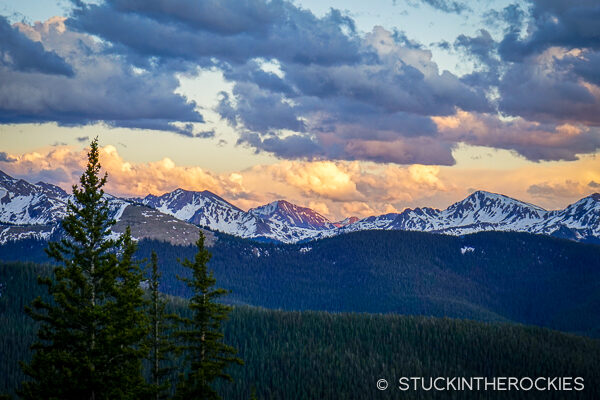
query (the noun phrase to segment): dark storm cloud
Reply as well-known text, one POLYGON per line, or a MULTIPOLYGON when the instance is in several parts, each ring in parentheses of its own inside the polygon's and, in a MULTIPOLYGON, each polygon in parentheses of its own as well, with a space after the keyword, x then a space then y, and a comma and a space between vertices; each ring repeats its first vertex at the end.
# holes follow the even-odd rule
POLYGON ((191 28, 204 30, 224 35, 233 35, 241 33, 249 33, 264 34, 270 25, 281 19, 285 11, 283 1, 274 1, 269 3, 259 0, 248 0, 243 2, 232 0, 178 1, 118 0, 108 0, 106 3, 119 12, 143 15, 164 22, 170 22, 178 24, 185 24, 191 28))
POLYGON ((560 46, 568 49, 577 48, 583 48, 600 49, 600 3, 596 0, 576 0, 572 1, 558 0, 540 0, 532 2, 530 10, 531 18, 529 29, 530 33, 523 40, 517 32, 509 32, 500 43, 500 53, 505 60, 518 61, 532 54, 540 52, 552 46, 560 46))
POLYGON ((309 137, 301 135, 293 135, 285 137, 281 137, 271 134, 267 134, 262 137, 258 134, 253 132, 243 132, 238 140, 238 144, 246 144, 256 149, 273 153, 283 158, 308 158, 312 159, 319 158, 323 150, 321 146, 309 137))
MULTIPOLYGON (((262 70, 260 64, 252 61, 242 65, 231 66, 224 71, 226 78, 234 82, 233 99, 224 93, 216 111, 233 126, 253 131, 252 141, 247 134, 242 141, 265 151, 270 151, 281 157, 300 156, 307 158, 332 158, 386 160, 396 162, 409 162, 413 158, 405 151, 401 155, 378 151, 376 157, 372 151, 377 145, 372 141, 395 141, 418 136, 436 136, 437 128, 429 116, 454 114, 456 107, 475 112, 493 111, 483 91, 466 85, 450 72, 439 73, 437 66, 431 59, 431 53, 413 44, 406 45, 406 37, 377 27, 366 37, 361 49, 362 61, 351 65, 303 65, 295 63, 280 63, 280 75, 262 70), (287 151, 282 148, 292 143, 290 139, 276 141, 272 136, 277 129, 290 130, 312 138, 303 142, 302 150, 287 151), (362 146, 349 147, 339 141, 348 139, 369 141, 368 151, 362 146), (335 135, 335 139, 322 137, 335 135), (267 133, 270 139, 262 140, 267 133)), ((451 156, 432 157, 430 162, 454 163, 451 156)), ((421 158, 427 163, 426 157, 421 158)))
POLYGON ((454 46, 465 50, 483 63, 489 65, 492 61, 492 55, 495 48, 496 44, 488 30, 482 29, 478 32, 478 36, 473 37, 469 37, 463 34, 459 35, 455 41, 454 46))
POLYGON ((499 86, 499 90, 501 94, 500 105, 501 110, 510 115, 519 115, 530 120, 556 122, 575 122, 593 126, 600 126, 600 101, 569 69, 553 61, 544 72, 540 74, 541 64, 532 60, 527 60, 526 62, 513 64, 505 73, 499 86))
POLYGON ((222 66, 225 78, 233 82, 253 83, 261 88, 276 93, 280 93, 288 96, 295 96, 297 93, 288 80, 281 77, 272 72, 263 70, 260 63, 256 60, 250 60, 242 65, 237 65, 234 67, 226 64, 222 66))
POLYGON ((600 82, 598 71, 600 64, 600 58, 597 51, 600 47, 600 2, 586 0, 566 1, 545 0, 532 2, 527 35, 523 35, 516 29, 506 34, 499 44, 499 54, 506 63, 503 78, 498 87, 500 96, 499 106, 501 111, 510 115, 518 115, 533 121, 561 123, 579 123, 591 126, 600 126, 600 98, 585 82, 596 84, 600 82))
POLYGON ((0 16, 0 65, 20 71, 27 72, 36 72, 68 76, 73 76, 73 71, 70 65, 62 58, 53 52, 46 51, 41 43, 32 41, 23 34, 17 29, 11 26, 8 21, 4 16, 0 16))
POLYGON ((483 93, 463 84, 456 76, 446 71, 440 74, 437 73, 437 66, 426 58, 426 52, 415 50, 412 55, 416 57, 422 56, 419 67, 404 63, 399 55, 381 55, 382 60, 377 64, 363 64, 354 66, 326 67, 313 65, 302 68, 291 67, 285 70, 287 78, 305 95, 333 101, 342 101, 351 100, 362 103, 366 109, 375 106, 378 110, 389 113, 406 112, 421 115, 445 115, 454 113, 456 107, 471 111, 487 111, 491 109, 483 93))
POLYGON ((172 92, 178 87, 178 81, 173 75, 149 71, 143 72, 135 71, 117 57, 104 55, 102 48, 85 34, 74 33, 63 29, 62 20, 55 19, 33 26, 18 24, 23 40, 47 48, 46 53, 61 56, 73 67, 73 73, 68 76, 54 74, 38 69, 34 71, 12 66, 0 66, 0 123, 18 123, 55 121, 60 125, 83 125, 101 121, 111 126, 172 131, 184 134, 192 134, 190 126, 179 127, 173 122, 202 122, 202 116, 195 111, 195 104, 187 102, 185 98, 172 92), (41 38, 41 42, 32 42, 27 34, 41 38))
POLYGON ((223 97, 217 109, 235 127, 240 121, 248 129, 257 132, 264 132, 275 129, 285 129, 297 132, 305 132, 305 127, 304 122, 300 120, 293 106, 287 104, 281 94, 262 89, 257 84, 241 82, 235 85, 233 92, 236 99, 236 106, 233 107, 228 96, 223 97))
POLYGON ((215 1, 176 0, 168 2, 160 0, 123 0, 98 4, 78 4, 67 23, 72 28, 97 35, 116 45, 115 50, 136 53, 144 57, 176 58, 205 64, 212 58, 234 63, 241 63, 257 57, 276 58, 282 61, 304 64, 316 63, 321 64, 351 63, 360 60, 357 51, 357 37, 344 34, 343 28, 353 32, 354 28, 353 21, 334 10, 322 18, 317 18, 309 11, 298 8, 289 2, 256 0, 248 2, 239 0, 215 1), (231 28, 227 28, 230 18, 234 23, 231 28))
POLYGON ((522 117, 533 122, 561 124, 567 123, 600 126, 600 95, 587 83, 600 84, 600 52, 600 2, 587 0, 567 1, 542 0, 529 3, 528 14, 517 4, 508 6, 501 11, 487 12, 488 19, 498 18, 497 26, 504 26, 504 36, 497 42, 483 29, 477 37, 459 36, 454 45, 474 59, 479 68, 474 72, 462 77, 463 82, 473 86, 496 89, 498 110, 503 114, 522 117))
POLYGON ((475 63, 478 69, 472 73, 464 75, 460 80, 472 86, 486 88, 497 85, 500 77, 500 70, 501 64, 497 54, 497 44, 488 31, 484 29, 480 29, 477 36, 471 37, 462 34, 458 36, 454 43, 454 48, 467 54, 475 63))
MULTIPOLYGON (((353 19, 333 9, 326 16, 319 18, 287 1, 194 1, 190 0, 162 1, 113 0, 97 4, 78 4, 67 23, 70 28, 99 36, 113 45, 108 51, 118 53, 137 65, 152 70, 180 61, 177 68, 186 68, 187 63, 204 66, 212 65, 223 71, 225 78, 234 84, 231 94, 222 93, 216 111, 242 134, 240 142, 285 158, 367 158, 377 141, 393 140, 397 141, 420 136, 435 137, 437 130, 430 115, 452 115, 457 108, 477 112, 493 111, 482 89, 470 87, 448 71, 440 73, 429 51, 400 31, 388 31, 378 27, 364 37, 358 36, 353 19), (338 142, 349 138, 369 142, 369 152, 358 146, 361 156, 352 154, 350 149, 338 142), (279 71, 272 71, 273 63, 279 71)), ((432 6, 451 12, 464 11, 459 2, 433 1, 432 6)), ((411 157, 393 156, 394 162, 411 157)), ((377 160, 384 160, 383 152, 378 152, 377 160)), ((444 161, 452 163, 452 157, 443 156, 444 161)))
POLYGON ((600 86, 600 50, 595 52, 588 52, 582 57, 565 57, 563 63, 571 63, 573 70, 573 72, 586 81, 594 84, 600 86))

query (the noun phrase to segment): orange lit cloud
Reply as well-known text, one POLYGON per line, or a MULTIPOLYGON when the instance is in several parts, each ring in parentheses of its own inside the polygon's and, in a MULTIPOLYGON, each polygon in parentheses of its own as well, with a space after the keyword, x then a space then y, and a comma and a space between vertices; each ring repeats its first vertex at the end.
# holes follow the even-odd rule
POLYGON ((312 194, 339 201, 344 201, 363 197, 357 190, 356 184, 352 177, 358 173, 358 163, 336 163, 331 161, 313 162, 308 163, 284 161, 280 163, 266 168, 267 172, 290 185, 299 189, 308 194, 312 194))
MULTIPOLYGON (((364 162, 330 161, 305 162, 299 161, 284 161, 270 165, 258 165, 248 169, 218 174, 196 166, 180 166, 167 157, 157 161, 135 163, 124 160, 113 145, 101 147, 101 163, 109 175, 106 191, 121 196, 144 196, 149 193, 161 194, 179 187, 190 190, 210 190, 243 209, 254 207, 279 199, 285 199, 302 206, 308 206, 335 221, 350 216, 365 217, 371 215, 402 211, 406 207, 428 206, 443 208, 465 197, 472 190, 480 189, 501 193, 548 208, 562 208, 567 204, 600 189, 600 159, 588 155, 576 162, 523 163, 510 169, 445 167, 419 165, 401 166, 392 164, 384 165, 364 162)), ((65 146, 40 149, 34 152, 7 155, 6 161, 0 161, 0 168, 8 174, 36 182, 41 180, 57 184, 68 190, 77 180, 85 164, 85 151, 65 146)))
MULTIPOLYGON (((118 153, 115 147, 110 144, 100 149, 101 164, 104 170, 108 172, 109 178, 106 190, 111 193, 120 196, 140 196, 148 194, 161 194, 179 187, 190 190, 208 190, 218 193, 227 193, 231 195, 236 195, 244 192, 241 177, 234 174, 227 176, 221 176, 206 171, 199 167, 191 167, 177 166, 171 159, 167 158, 154 162, 140 163, 135 164, 125 161, 118 153)), ((2 169, 10 174, 20 176, 30 176, 34 180, 47 178, 54 183, 66 188, 77 182, 78 176, 84 167, 86 158, 85 151, 77 151, 65 146, 53 148, 43 151, 27 153, 13 156, 15 161, 1 165, 2 169)))

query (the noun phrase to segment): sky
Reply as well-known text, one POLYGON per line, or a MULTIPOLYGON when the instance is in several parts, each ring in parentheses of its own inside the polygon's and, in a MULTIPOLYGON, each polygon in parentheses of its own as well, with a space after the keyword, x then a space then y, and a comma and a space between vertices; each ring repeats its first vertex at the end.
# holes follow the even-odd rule
POLYGON ((354 0, 96 0, 92 1, 4 0, 0 2, 0 171, 33 182, 42 180, 69 189, 81 173, 89 140, 97 136, 102 149, 101 162, 109 174, 108 192, 121 196, 158 195, 179 188, 213 191, 244 210, 282 198, 312 208, 331 219, 382 214, 420 206, 444 208, 479 189, 499 193, 555 210, 600 190, 600 1, 380 0, 369 2, 354 0))

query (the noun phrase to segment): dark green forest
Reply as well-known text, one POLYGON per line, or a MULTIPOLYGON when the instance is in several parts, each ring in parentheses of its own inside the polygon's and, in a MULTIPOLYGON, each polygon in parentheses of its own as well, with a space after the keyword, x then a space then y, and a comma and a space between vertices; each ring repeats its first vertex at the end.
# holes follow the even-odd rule
MULTIPOLYGON (((385 393, 375 389, 375 382, 382 377, 392 381, 402 376, 580 376, 585 378, 585 392, 529 392, 526 398, 560 399, 577 398, 595 399, 600 397, 600 341, 529 326, 501 323, 486 323, 444 318, 372 314, 280 311, 243 306, 236 306, 223 326, 226 342, 239 350, 238 354, 245 362, 245 366, 232 366, 228 371, 234 379, 234 383, 216 387, 225 399, 248 399, 254 386, 259 399, 332 399, 439 398, 439 393, 409 392, 403 393, 391 387, 385 393)), ((23 379, 17 360, 27 360, 30 356, 28 348, 34 339, 36 328, 35 323, 23 313, 23 307, 44 290, 36 283, 37 275, 48 276, 52 267, 28 263, 0 263, 0 351, 2 358, 0 365, 0 392, 13 392, 23 379)), ((523 393, 498 392, 466 396, 472 398, 523 398, 523 393)), ((168 309, 186 314, 186 300, 171 298, 168 309)), ((465 393, 457 392, 442 398, 465 398, 465 393)))
MULTIPOLYGON (((234 304, 244 304, 286 310, 320 310, 334 312, 392 313, 473 319, 485 321, 511 321, 542 326, 596 337, 600 336, 600 246, 580 243, 539 235, 503 232, 486 232, 458 237, 425 233, 397 231, 364 231, 309 243, 289 245, 260 243, 219 234, 216 244, 210 250, 213 256, 209 264, 220 286, 233 291, 225 300, 234 304), (462 254, 461 249, 468 247, 475 249, 462 254)), ((171 295, 189 297, 189 290, 175 276, 189 273, 175 260, 193 256, 196 248, 176 246, 163 242, 142 240, 138 244, 138 258, 148 258, 152 249, 158 253, 162 275, 161 290, 171 295)), ((28 240, 0 245, 0 259, 48 262, 43 251, 46 242, 28 240)))

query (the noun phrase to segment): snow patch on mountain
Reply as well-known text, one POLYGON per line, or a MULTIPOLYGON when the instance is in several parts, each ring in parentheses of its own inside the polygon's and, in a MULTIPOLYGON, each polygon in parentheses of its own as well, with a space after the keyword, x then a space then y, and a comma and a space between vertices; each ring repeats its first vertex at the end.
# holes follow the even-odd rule
POLYGON ((465 246, 460 249, 460 250, 463 255, 470 252, 474 252, 475 250, 475 248, 469 246, 465 246))

